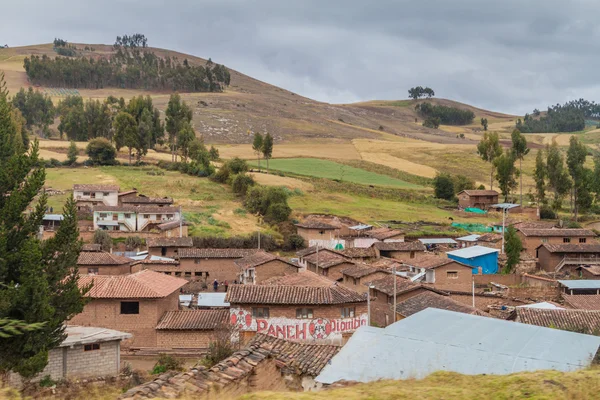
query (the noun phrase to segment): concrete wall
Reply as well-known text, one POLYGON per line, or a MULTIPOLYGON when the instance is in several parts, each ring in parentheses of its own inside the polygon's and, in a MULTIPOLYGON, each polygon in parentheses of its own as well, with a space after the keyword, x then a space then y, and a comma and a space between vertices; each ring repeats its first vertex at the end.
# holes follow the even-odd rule
POLYGON ((137 230, 140 231, 148 230, 148 224, 158 224, 174 220, 180 220, 180 215, 178 209, 167 208, 164 212, 158 213, 142 213, 144 212, 137 213, 136 219, 137 221, 137 230))
POLYGON ((136 214, 133 212, 114 212, 108 211, 104 212, 94 211, 93 216, 93 229, 95 230, 102 229, 102 226, 98 224, 98 221, 115 221, 119 223, 118 229, 111 226, 106 227, 110 230, 116 230, 129 232, 133 231, 137 231, 136 218, 136 214))
POLYGON ((86 202, 96 202, 101 203, 108 206, 118 206, 118 192, 114 191, 109 192, 95 191, 85 192, 90 194, 84 197, 84 192, 78 190, 73 192, 74 200, 80 200, 86 202), (93 199, 91 195, 93 192, 95 197, 93 199), (104 196, 104 192, 108 194, 107 196, 104 196))

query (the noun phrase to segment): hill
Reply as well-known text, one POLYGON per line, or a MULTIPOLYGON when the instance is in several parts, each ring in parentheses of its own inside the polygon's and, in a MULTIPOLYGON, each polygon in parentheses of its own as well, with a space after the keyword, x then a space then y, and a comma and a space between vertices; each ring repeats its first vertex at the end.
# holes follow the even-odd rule
MULTIPOLYGON (((356 104, 334 105, 316 101, 252 78, 228 67, 231 73, 231 84, 224 93, 186 93, 181 96, 194 107, 194 124, 208 143, 250 143, 248 131, 268 131, 280 142, 332 141, 347 142, 357 138, 384 139, 389 135, 446 144, 469 143, 476 137, 469 138, 469 134, 475 134, 479 129, 479 117, 486 117, 492 123, 505 123, 514 120, 512 116, 492 112, 444 99, 432 99, 431 103, 448 105, 471 110, 477 115, 472 126, 435 130, 421 126, 422 119, 415 113, 413 101, 376 101, 356 104), (466 139, 456 138, 458 132, 468 134, 466 139)), ((0 70, 5 71, 9 90, 14 94, 21 87, 30 87, 23 65, 24 58, 33 55, 56 57, 52 43, 4 49, 0 49, 0 70)), ((85 98, 105 98, 110 95, 127 99, 140 94, 150 94, 158 108, 164 111, 169 96, 168 92, 106 88, 96 90, 80 89, 79 93, 85 98)), ((205 65, 206 59, 158 48, 147 48, 160 57, 175 57, 180 60, 187 59, 191 65, 205 65)), ((94 50, 82 52, 84 56, 93 58, 108 57, 114 52, 112 46, 98 44, 92 45, 73 43, 79 50, 89 46, 94 50)), ((60 100, 56 95, 53 100, 60 100)))

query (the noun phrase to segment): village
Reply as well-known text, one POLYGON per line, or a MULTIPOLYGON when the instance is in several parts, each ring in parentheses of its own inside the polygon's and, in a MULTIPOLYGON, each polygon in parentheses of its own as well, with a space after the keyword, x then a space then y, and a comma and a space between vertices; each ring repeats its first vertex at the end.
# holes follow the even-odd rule
MULTIPOLYGON (((460 209, 476 208, 498 213, 498 222, 489 227, 489 233, 415 238, 396 228, 369 225, 343 216, 309 215, 294 225, 306 246, 294 254, 281 255, 258 248, 197 248, 181 210, 170 198, 150 198, 135 190, 121 191, 117 185, 74 184, 73 193, 79 215, 80 238, 85 242, 77 262, 80 288, 91 286, 83 311, 67 322, 67 339, 49 354, 49 363, 41 375, 57 380, 119 375, 122 366, 166 354, 190 360, 192 366, 185 372, 170 371, 125 392, 122 399, 167 398, 191 391, 208 395, 216 390, 233 395, 262 390, 317 391, 341 381, 369 382, 384 379, 422 378, 440 369, 470 374, 497 374, 544 369, 567 371, 588 367, 599 355, 600 339, 597 335, 600 322, 600 243, 592 230, 564 227, 537 219, 535 209, 498 201, 498 193, 491 190, 466 190, 458 194, 460 209), (506 260, 504 233, 509 226, 514 227, 524 247, 513 273, 501 273, 506 260), (209 369, 195 364, 212 345, 224 339, 238 350, 209 369), (114 238, 136 236, 144 239, 136 247, 121 251, 91 242, 96 231, 104 231, 114 238), (414 348, 414 339, 423 342, 422 350, 414 348), (463 332, 479 339, 475 342, 464 337, 463 332)), ((46 214, 39 235, 51 238, 62 219, 60 214, 46 214)))

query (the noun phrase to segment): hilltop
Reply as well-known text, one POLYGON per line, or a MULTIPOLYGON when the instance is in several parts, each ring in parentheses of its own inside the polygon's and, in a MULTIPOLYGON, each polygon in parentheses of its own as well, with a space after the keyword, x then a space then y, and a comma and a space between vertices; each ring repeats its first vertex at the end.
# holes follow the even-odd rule
MULTIPOLYGON (((473 144, 480 130, 479 118, 486 117, 493 124, 501 126, 515 124, 513 116, 493 112, 445 99, 430 99, 431 103, 452 106, 473 111, 476 117, 472 126, 443 128, 436 130, 423 127, 421 118, 416 114, 414 107, 418 102, 408 100, 394 101, 375 101, 352 104, 336 105, 319 102, 252 78, 227 66, 231 73, 231 85, 222 93, 182 93, 183 99, 194 106, 194 125, 208 143, 249 143, 248 131, 268 131, 280 142, 298 142, 329 141, 348 142, 356 138, 389 140, 389 135, 444 144, 473 144), (458 140, 457 133, 463 133, 466 137, 458 140)), ((33 55, 57 57, 52 44, 42 44, 0 50, 0 70, 4 70, 9 90, 14 93, 22 87, 30 86, 23 65, 24 58, 33 55)), ((83 98, 105 98, 110 95, 127 99, 140 94, 153 96, 154 104, 161 110, 165 110, 169 92, 105 88, 96 90, 78 89, 83 98)), ((149 47, 148 50, 161 57, 175 57, 181 61, 185 59, 192 65, 206 65, 206 59, 168 50, 149 47)), ((83 51, 82 55, 95 58, 108 57, 115 51, 111 45, 72 43, 79 49, 90 47, 94 51, 83 51)), ((61 98, 53 97, 55 103, 61 98)))

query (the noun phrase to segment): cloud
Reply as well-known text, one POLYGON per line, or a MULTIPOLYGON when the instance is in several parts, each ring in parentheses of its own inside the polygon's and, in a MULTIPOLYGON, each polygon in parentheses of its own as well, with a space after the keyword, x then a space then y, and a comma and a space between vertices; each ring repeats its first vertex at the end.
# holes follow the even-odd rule
POLYGON ((151 45, 175 50, 215 60, 243 73, 320 101, 343 103, 374 99, 405 99, 408 87, 424 84, 433 88, 438 96, 458 100, 484 108, 519 114, 578 97, 588 97, 591 101, 598 90, 595 67, 600 49, 600 29, 596 23, 600 3, 588 0, 566 2, 555 0, 505 1, 463 0, 396 1, 310 0, 295 2, 275 0, 250 1, 238 0, 178 0, 166 3, 161 0, 108 0, 101 2, 86 0, 26 0, 3 4, 3 22, 0 26, 0 41, 12 46, 48 42, 58 36, 74 42, 112 43, 116 35, 141 31, 148 37, 151 45))

